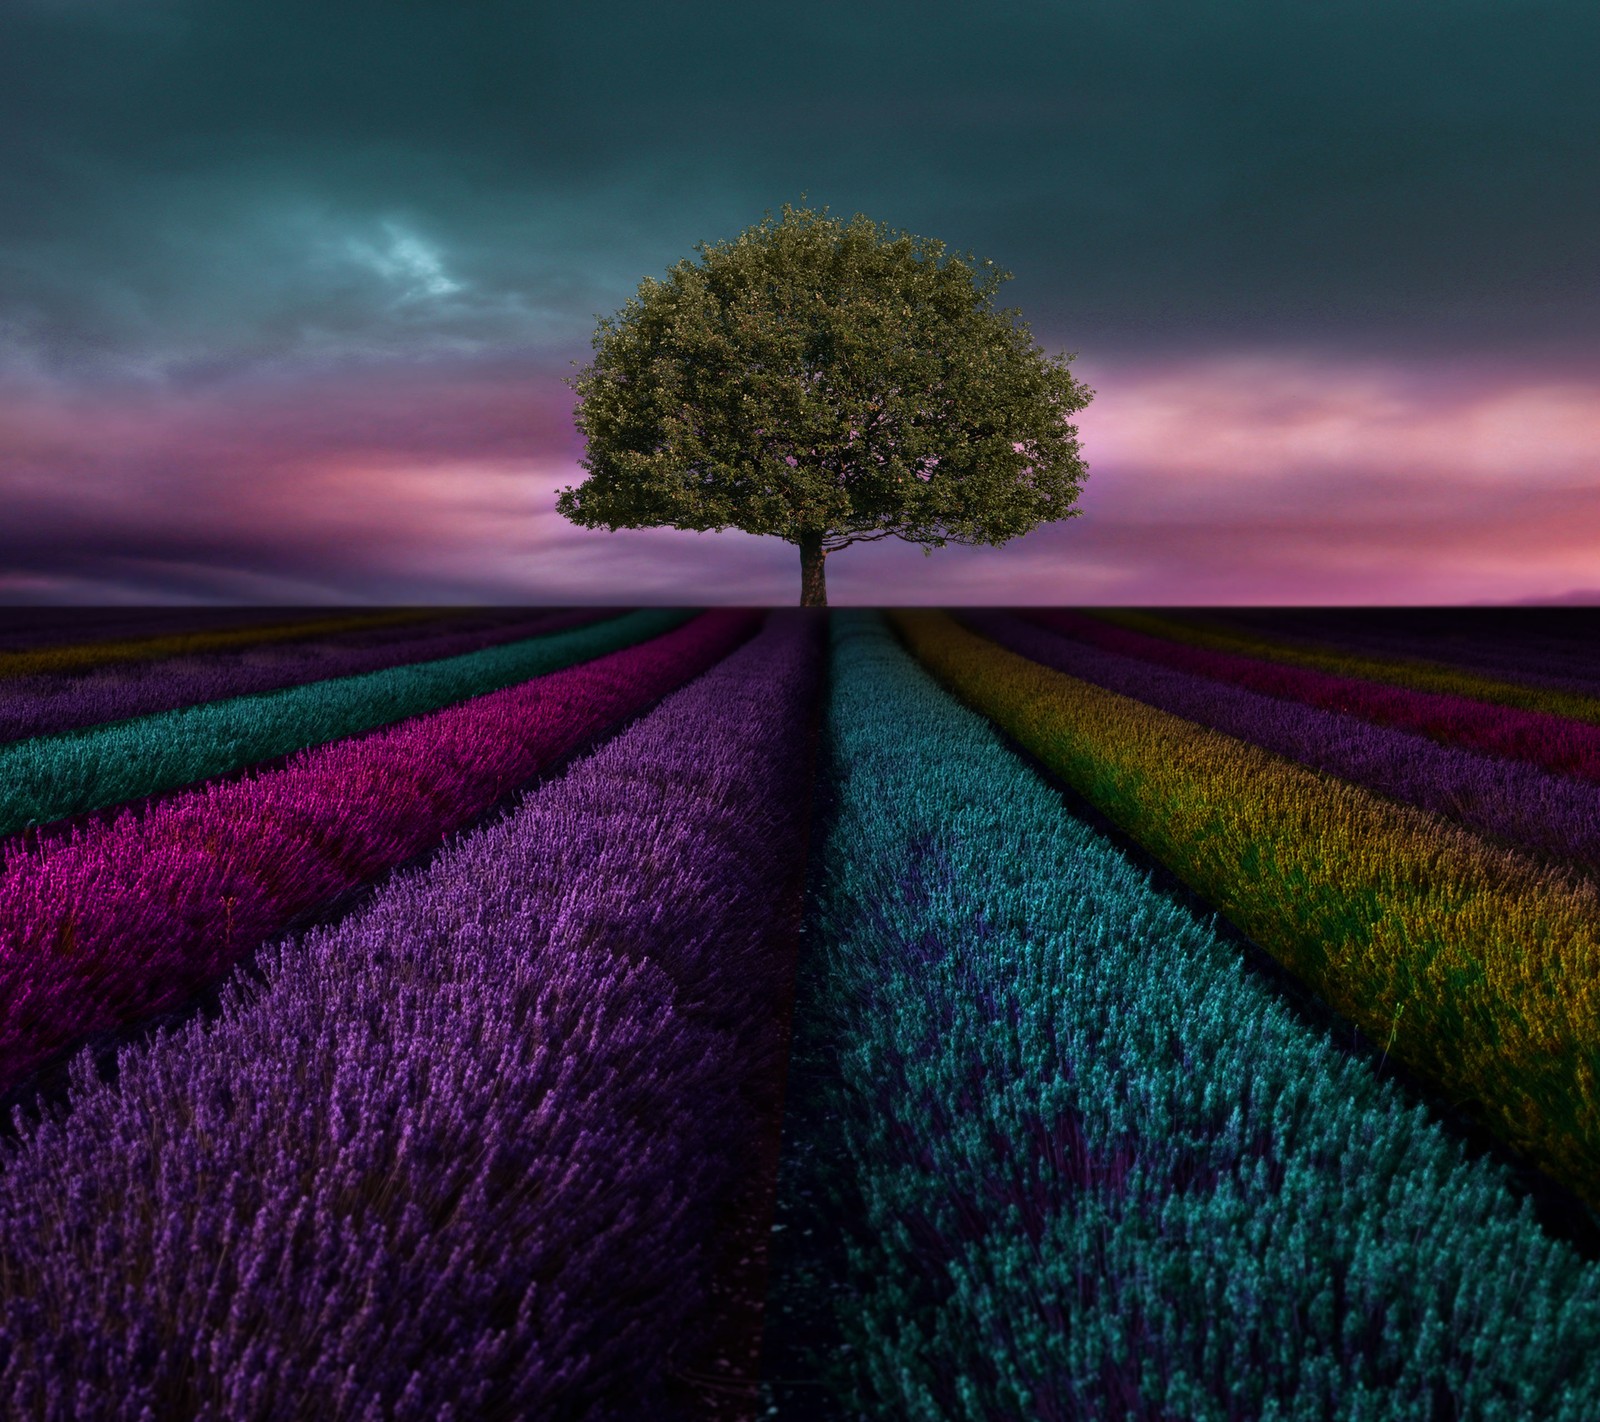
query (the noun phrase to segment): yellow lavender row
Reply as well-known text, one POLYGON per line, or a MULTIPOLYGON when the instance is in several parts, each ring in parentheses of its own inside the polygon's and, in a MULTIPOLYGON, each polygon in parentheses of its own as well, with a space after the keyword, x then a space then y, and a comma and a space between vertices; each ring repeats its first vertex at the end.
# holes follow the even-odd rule
POLYGON ((1520 708, 1600 725, 1600 698, 1477 675, 1459 668, 1421 658, 1376 657, 1338 650, 1321 651, 1222 629, 1214 625, 1132 611, 1095 608, 1081 610, 1100 620, 1182 643, 1287 664, 1313 668, 1355 678, 1436 693, 1462 696, 1483 702, 1520 708))
POLYGON ((1600 1098, 1600 887, 1485 841, 1440 817, 1384 798, 1236 739, 1018 657, 934 612, 895 612, 891 619, 916 656, 968 705, 989 717, 1374 1039, 1457 1101, 1589 1203, 1600 1207, 1600 1098))
POLYGON ((419 621, 450 615, 449 610, 418 611, 408 610, 317 618, 247 628, 99 641, 0 653, 0 677, 80 671, 100 665, 191 654, 351 630, 377 627, 398 622, 419 621))

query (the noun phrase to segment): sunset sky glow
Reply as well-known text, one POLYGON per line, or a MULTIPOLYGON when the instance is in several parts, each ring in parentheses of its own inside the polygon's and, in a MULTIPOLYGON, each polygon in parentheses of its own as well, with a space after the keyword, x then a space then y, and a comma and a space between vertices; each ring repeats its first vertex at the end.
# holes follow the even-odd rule
POLYGON ((795 201, 937 239, 1015 273, 997 297, 1098 393, 1076 420, 1090 469, 1079 516, 995 549, 872 544, 829 559, 829 599, 840 604, 1600 603, 1600 287, 1588 256, 1600 195, 1581 137, 1600 127, 1600 101, 1581 55, 1600 49, 1600 12, 1579 3, 1200 5, 962 6, 562 7, 497 0, 361 0, 333 7, 232 0, 14 0, 0 24, 0 602, 402 602, 791 603, 799 590, 795 548, 739 534, 583 531, 554 513, 555 492, 584 478, 568 376, 589 359, 596 316, 616 314, 641 281, 795 201))

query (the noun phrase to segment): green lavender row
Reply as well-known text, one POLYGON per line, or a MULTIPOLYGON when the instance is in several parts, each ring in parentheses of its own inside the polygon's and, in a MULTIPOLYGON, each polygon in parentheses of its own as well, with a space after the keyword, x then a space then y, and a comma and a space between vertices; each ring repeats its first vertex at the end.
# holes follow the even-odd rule
POLYGON ((820 1228, 850 1201, 846 1286, 833 1297, 837 1342, 810 1364, 852 1413, 917 1419, 1090 1418, 1590 1419, 1600 1414, 1600 1271, 1543 1234, 1497 1165, 1472 1160, 1393 1085, 1298 1021, 1213 930, 1161 893, 1123 854, 1077 820, 980 717, 961 707, 903 652, 876 614, 835 614, 827 744, 837 799, 822 857, 796 1020, 796 1043, 829 1041, 835 1067, 801 1115, 827 1124, 836 1149, 788 1143, 787 1160, 813 1163, 822 1180, 787 1174, 780 1186, 789 1229, 820 1228))
POLYGON ((664 633, 688 619, 689 611, 655 608, 590 625, 438 660, 208 703, 58 735, 37 737, 0 747, 0 834, 138 799, 422 714, 602 655, 664 633))
POLYGON ((1437 815, 1395 801, 1156 707, 1047 667, 966 631, 942 614, 908 610, 891 617, 921 662, 973 709, 991 719, 1370 1038, 1392 1040, 1394 1054, 1594 1209, 1600 1205, 1600 1050, 1594 1028, 1600 1006, 1600 883, 1489 840, 1437 815))

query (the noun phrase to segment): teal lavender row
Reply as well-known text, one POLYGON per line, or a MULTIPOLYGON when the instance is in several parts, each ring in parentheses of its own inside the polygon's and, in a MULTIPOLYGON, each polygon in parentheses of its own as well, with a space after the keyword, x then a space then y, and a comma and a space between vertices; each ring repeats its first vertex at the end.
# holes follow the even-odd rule
POLYGON ((876 614, 835 614, 825 752, 834 770, 835 812, 822 855, 796 1010, 796 1050, 822 1041, 835 1065, 796 1119, 826 1122, 827 1143, 787 1140, 779 1203, 789 1230, 821 1230, 855 1210, 842 1236, 847 1274, 829 1291, 833 1342, 809 1361, 850 1415, 933 1419, 1182 1417, 1197 1422, 1261 1419, 1592 1418, 1600 1414, 1600 1270, 1542 1232, 1498 1165, 1474 1160, 1392 1084, 1297 1020, 1210 927, 1160 893, 1119 851, 1077 820, 981 718, 959 706, 907 656, 876 614))
POLYGON ((9 857, 0 871, 0 1091, 25 1088, 27 1073, 89 1034, 113 1029, 187 1001, 305 913, 433 847, 504 797, 724 657, 760 625, 757 612, 717 609, 648 641, 378 730, 300 751, 278 770, 179 791, 137 816, 89 825, 72 838, 9 857))
POLYGON ((651 608, 599 623, 441 659, 178 709, 115 724, 0 746, 0 836, 15 834, 33 822, 42 824, 157 794, 422 714, 596 657, 665 632, 689 619, 689 610, 651 608))
POLYGON ((77 674, 48 673, 0 678, 0 743, 95 726, 194 705, 451 656, 600 621, 621 613, 582 608, 471 611, 416 623, 389 624, 202 653, 96 666, 77 674))
MULTIPOLYGON (((116 1081, 100 1081, 80 1056, 71 1111, 22 1122, 16 1144, 0 1142, 0 1415, 10 1418, 382 1419, 386 1422, 494 1419, 689 1419, 712 1415, 682 1394, 685 1378, 712 1378, 728 1338, 727 1286, 752 1250, 731 1234, 746 1198, 769 1188, 785 1021, 792 985, 822 641, 817 621, 784 609, 760 632, 498 821, 455 839, 421 867, 390 878, 359 913, 261 951, 257 980, 234 979, 216 1021, 197 1020, 122 1053, 116 1081)), ((723 609, 706 615, 723 639, 753 614, 723 609)))

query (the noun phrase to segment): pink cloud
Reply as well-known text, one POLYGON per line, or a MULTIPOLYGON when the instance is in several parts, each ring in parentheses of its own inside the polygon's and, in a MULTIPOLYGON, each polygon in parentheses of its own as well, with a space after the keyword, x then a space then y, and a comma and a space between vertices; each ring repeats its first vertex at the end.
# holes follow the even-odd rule
POLYGON ((1065 565, 1052 582, 1075 601, 1074 583, 1099 582, 1116 600, 1149 602, 1386 603, 1512 600, 1595 586, 1600 554, 1600 377, 1576 369, 1496 368, 1465 362, 1408 363, 1342 360, 1292 352, 1221 355, 1091 372, 1098 398, 1077 419, 1092 468, 1080 521, 1032 536, 1065 547, 1068 537, 1093 567, 1082 581, 1065 565))
POLYGON ((1454 386, 1440 382, 1437 373, 1378 362, 1340 363, 1308 357, 1244 355, 1195 360, 1176 367, 1132 368, 1109 381, 1079 423, 1096 434, 1101 460, 1145 468, 1176 488, 1187 488, 1196 474, 1251 488, 1309 474, 1361 470, 1386 478, 1432 476, 1460 484, 1522 487, 1595 478, 1595 451, 1600 448, 1600 385, 1595 379, 1506 372, 1492 388, 1465 370, 1454 386))
MULTIPOLYGON (((790 602, 798 595, 798 554, 779 540, 655 530, 611 534, 575 528, 553 512, 556 491, 585 477, 565 373, 485 364, 262 379, 136 397, 99 391, 0 391, 0 597, 100 600, 790 602)), ((829 561, 830 597, 841 603, 1398 603, 1553 599, 1600 583, 1600 379, 1577 369, 1340 360, 1307 352, 1251 352, 1074 367, 1099 393, 1076 419, 1091 470, 1078 517, 997 549, 945 548, 930 558, 894 541, 850 549, 829 561)))

